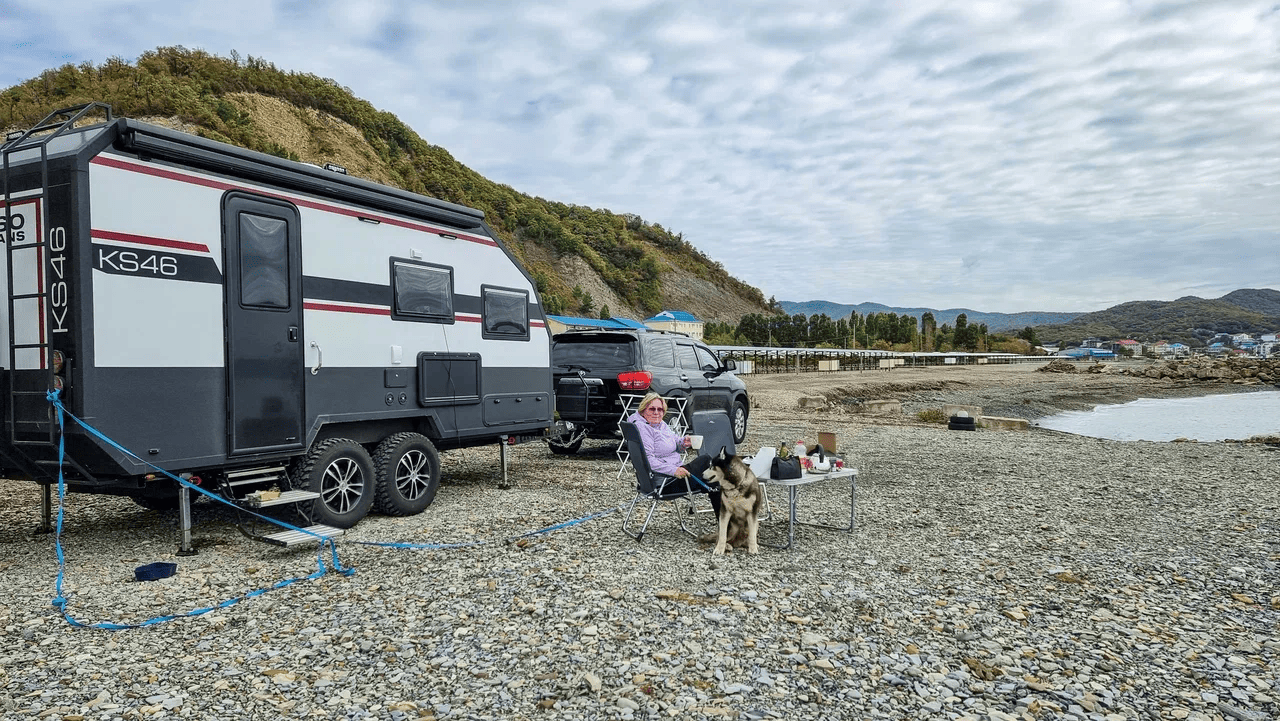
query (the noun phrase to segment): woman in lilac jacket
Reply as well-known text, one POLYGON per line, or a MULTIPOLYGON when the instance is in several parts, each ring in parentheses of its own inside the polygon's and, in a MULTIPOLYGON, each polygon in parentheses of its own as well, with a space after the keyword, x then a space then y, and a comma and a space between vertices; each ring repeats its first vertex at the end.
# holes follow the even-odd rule
MULTIPOLYGON (((665 400, 652 390, 642 400, 637 411, 626 419, 638 427, 650 467, 653 471, 676 477, 677 481, 668 483, 666 489, 678 491, 689 489, 691 476, 700 479, 693 482, 695 489, 703 476, 711 463, 711 458, 704 453, 684 465, 680 463, 681 450, 690 447, 692 438, 688 436, 678 436, 664 420, 667 408, 665 400)), ((713 485, 708 495, 718 518, 720 505, 720 489, 713 485)))

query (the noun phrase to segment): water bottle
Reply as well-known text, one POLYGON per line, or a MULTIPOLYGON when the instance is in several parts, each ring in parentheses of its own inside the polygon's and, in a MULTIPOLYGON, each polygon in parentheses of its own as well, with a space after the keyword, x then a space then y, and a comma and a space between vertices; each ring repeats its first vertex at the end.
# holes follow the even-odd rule
POLYGON ((796 457, 804 457, 806 454, 806 446, 802 440, 797 440, 794 447, 794 453, 796 457))

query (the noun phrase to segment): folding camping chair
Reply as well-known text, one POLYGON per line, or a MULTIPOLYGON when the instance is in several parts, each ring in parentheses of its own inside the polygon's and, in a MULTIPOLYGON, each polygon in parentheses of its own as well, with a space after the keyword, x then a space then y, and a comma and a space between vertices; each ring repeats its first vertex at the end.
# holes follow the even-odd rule
POLYGON ((731 455, 737 454, 729 414, 723 410, 702 410, 691 413, 691 434, 703 436, 701 449, 697 452, 713 456, 719 453, 721 448, 725 448, 727 453, 731 455))
POLYGON ((685 515, 692 515, 693 501, 697 495, 709 493, 709 489, 693 479, 687 484, 673 476, 656 472, 651 469, 638 428, 631 422, 619 423, 636 477, 636 494, 628 506, 623 523, 623 530, 637 541, 641 540, 659 502, 686 500, 689 504, 689 514, 680 513, 677 502, 677 514, 681 530, 690 535, 697 535, 686 526, 685 515), (651 504, 642 526, 638 532, 632 532, 631 526, 636 506, 641 499, 649 500, 651 504), (668 485, 679 485, 680 490, 669 489, 668 485))
MULTIPOLYGON (((693 412, 691 418, 692 433, 703 437, 701 448, 698 452, 715 457, 723 447, 728 455, 736 455, 736 446, 729 414, 724 410, 704 410, 693 412)), ((766 485, 761 484, 766 515, 760 520, 767 520, 771 518, 771 508, 766 485)))

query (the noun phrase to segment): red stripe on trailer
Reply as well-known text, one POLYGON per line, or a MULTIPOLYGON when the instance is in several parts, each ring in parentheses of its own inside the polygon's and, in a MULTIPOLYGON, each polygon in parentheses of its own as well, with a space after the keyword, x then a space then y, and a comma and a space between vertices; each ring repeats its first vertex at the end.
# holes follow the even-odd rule
POLYGON ((146 245, 206 253, 211 252, 206 244, 151 237, 98 229, 94 229, 90 232, 92 237, 97 239, 126 242, 146 245))
POLYGON ((318 310, 336 312, 377 315, 390 316, 390 308, 383 308, 359 306, 344 305, 332 303, 304 302, 303 307, 308 310, 318 310))
POLYGON ((358 219, 363 218, 417 231, 452 236, 463 241, 495 247, 499 244, 491 238, 472 235, 451 229, 438 228, 366 211, 351 209, 311 200, 298 196, 266 191, 259 188, 237 185, 163 168, 135 163, 100 155, 92 158, 91 163, 119 169, 198 185, 220 190, 241 190, 284 200, 299 206, 358 219))

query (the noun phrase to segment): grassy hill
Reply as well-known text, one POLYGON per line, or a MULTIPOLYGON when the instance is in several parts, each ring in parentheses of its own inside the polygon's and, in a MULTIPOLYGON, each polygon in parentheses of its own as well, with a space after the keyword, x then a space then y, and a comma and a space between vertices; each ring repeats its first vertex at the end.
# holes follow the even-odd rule
POLYGON ((180 47, 166 47, 141 54, 134 65, 115 57, 102 64, 67 65, 0 92, 0 128, 28 128, 53 110, 94 101, 109 103, 117 115, 138 118, 262 152, 318 164, 335 161, 354 175, 483 210, 489 224, 537 282, 548 312, 598 315, 605 305, 612 315, 644 317, 665 308, 687 310, 704 319, 736 322, 744 314, 768 311, 761 291, 739 281, 677 233, 639 217, 532 197, 487 179, 458 162, 443 148, 427 143, 395 116, 377 109, 331 79, 282 70, 259 58, 222 57, 180 47))
POLYGON ((1041 341, 1076 343, 1088 337, 1117 339, 1126 337, 1148 343, 1162 340, 1181 342, 1193 347, 1203 346, 1217 333, 1258 333, 1280 331, 1280 291, 1269 289, 1240 289, 1217 299, 1206 299, 1190 296, 1171 301, 1137 301, 1124 303, 1102 311, 1083 314, 1064 324, 1038 326, 1036 330, 1041 341))

